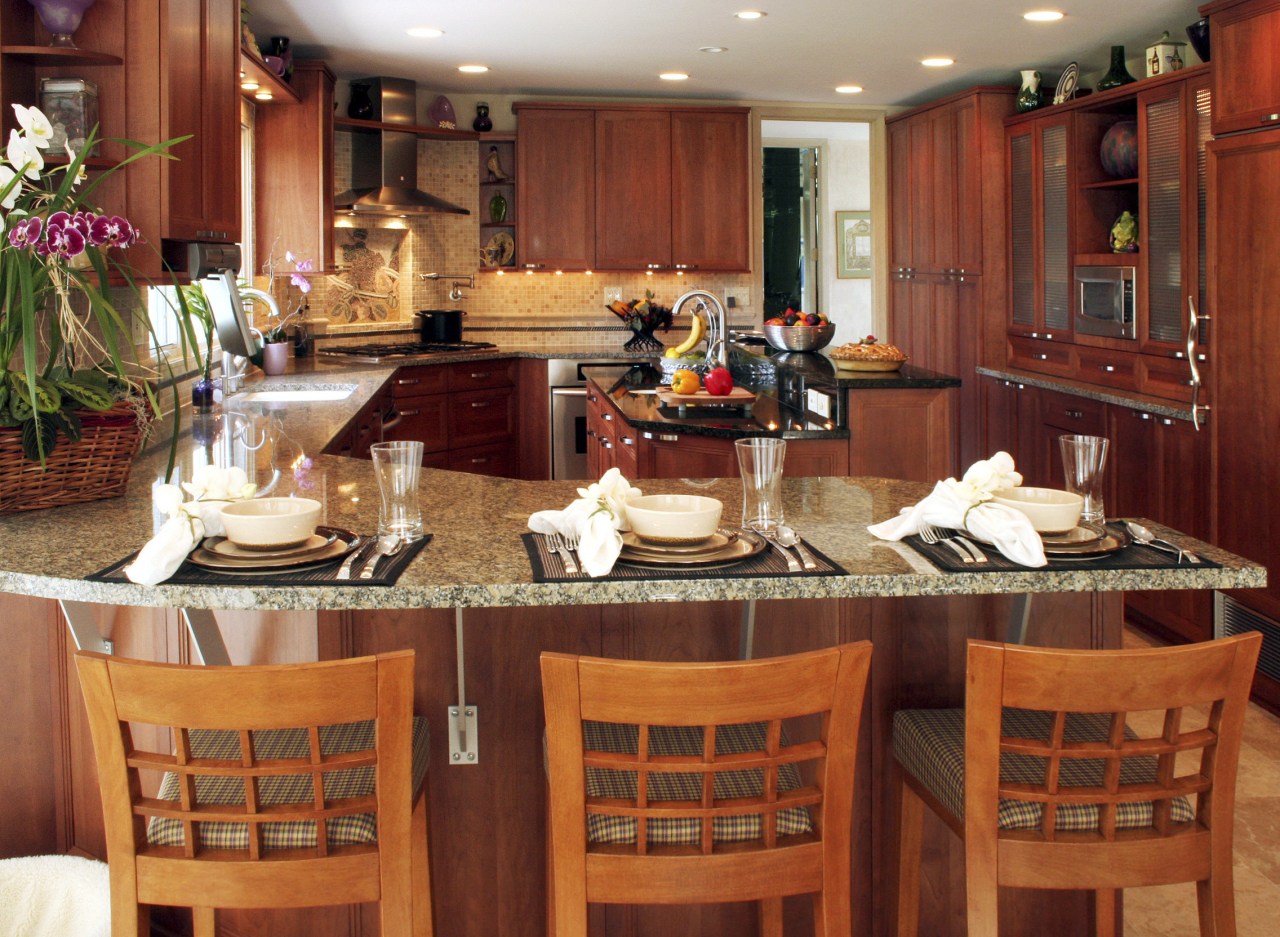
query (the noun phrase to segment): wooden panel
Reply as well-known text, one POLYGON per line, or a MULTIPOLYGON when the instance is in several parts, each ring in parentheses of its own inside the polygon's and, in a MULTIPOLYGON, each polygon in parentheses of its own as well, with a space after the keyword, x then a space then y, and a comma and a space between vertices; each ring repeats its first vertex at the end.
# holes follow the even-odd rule
POLYGON ((546 360, 538 359, 519 359, 517 381, 520 391, 518 396, 519 454, 520 477, 530 480, 549 480, 551 475, 550 432, 550 401, 546 360))
POLYGON ((1009 188, 1008 199, 1010 218, 1009 261, 1011 282, 1010 329, 1031 329, 1037 325, 1035 288, 1035 232, 1036 216, 1034 198, 1035 184, 1033 171, 1034 153, 1034 139, 1031 125, 1025 125, 1010 133, 1008 140, 1009 188))
POLYGON ((639 462, 641 477, 656 478, 709 478, 738 476, 738 467, 732 440, 680 434, 673 441, 657 438, 642 441, 639 462))
POLYGON ((419 440, 424 442, 424 452, 437 452, 446 450, 449 445, 449 432, 448 423, 449 399, 447 395, 435 395, 400 399, 395 406, 402 419, 400 423, 384 431, 384 440, 419 440))
POLYGON ((452 364, 447 366, 449 390, 453 393, 492 388, 513 386, 516 382, 520 359, 511 358, 494 360, 452 364))
POLYGON ((678 269, 748 271, 752 262, 749 128, 747 112, 671 111, 671 188, 672 262, 678 269))
POLYGON ((889 218, 890 272, 895 273, 913 264, 912 234, 910 161, 910 122, 900 120, 888 122, 887 129, 888 151, 889 196, 892 208, 889 218))
POLYGON ((671 123, 668 109, 649 110, 597 110, 596 115, 596 264, 599 269, 645 269, 650 265, 669 266, 672 262, 671 219, 671 123))
POLYGON ((850 434, 849 447, 849 474, 899 478, 930 483, 954 473, 953 465, 955 448, 951 418, 954 389, 914 390, 875 389, 848 392, 847 407, 850 434))
POLYGON ((427 394, 442 393, 449 389, 449 370, 447 366, 418 366, 399 368, 392 383, 397 401, 427 394))
POLYGON ((927 269, 934 271, 954 268, 957 249, 957 182, 955 118, 953 108, 939 108, 929 114, 928 124, 930 157, 927 180, 931 212, 929 216, 931 255, 927 269))
POLYGON ((511 388, 498 388, 491 390, 472 391, 450 395, 448 408, 449 442, 451 448, 467 447, 484 443, 503 442, 511 448, 514 463, 514 436, 516 429, 516 395, 511 388))
POLYGON ((1041 389, 1039 394, 1040 406, 1039 434, 1034 462, 1038 472, 1035 480, 1025 478, 1026 484, 1060 488, 1066 483, 1058 439, 1063 434, 1105 435, 1107 430, 1104 404, 1097 400, 1041 389))
POLYGON ((1061 376, 1073 376, 1076 371, 1076 352, 1074 347, 1063 342, 1050 342, 1027 338, 1010 334, 1008 338, 1008 362, 1011 367, 1061 376))
POLYGON ((1040 264, 1041 272, 1041 324, 1047 329, 1065 331, 1071 328, 1072 319, 1070 275, 1071 271, 1070 172, 1067 157, 1070 146, 1069 124, 1063 123, 1046 123, 1040 130, 1040 154, 1039 181, 1041 193, 1041 216, 1043 227, 1040 264))
POLYGON ((595 122, 593 110, 518 108, 517 216, 520 220, 520 250, 523 262, 558 269, 586 270, 595 267, 595 122))
POLYGON ((447 467, 452 470, 499 477, 519 477, 519 462, 517 453, 510 442, 503 441, 490 444, 450 450, 447 467))
POLYGON ((1213 88, 1215 100, 1212 128, 1215 135, 1257 128, 1275 122, 1280 111, 1280 20, 1280 3, 1275 0, 1253 0, 1249 2, 1227 2, 1207 4, 1203 11, 1209 15, 1213 57, 1213 88))
MULTIPOLYGON (((1137 372, 1139 391, 1144 394, 1187 402, 1191 401, 1190 366, 1186 358, 1179 358, 1148 355, 1144 355, 1139 357, 1137 372)), ((1208 364, 1200 362, 1199 367, 1203 378, 1208 373, 1208 364)))
POLYGON ((1137 355, 1116 351, 1085 347, 1081 346, 1076 351, 1078 366, 1077 376, 1082 381, 1125 389, 1136 389, 1138 385, 1138 375, 1139 359, 1137 355))

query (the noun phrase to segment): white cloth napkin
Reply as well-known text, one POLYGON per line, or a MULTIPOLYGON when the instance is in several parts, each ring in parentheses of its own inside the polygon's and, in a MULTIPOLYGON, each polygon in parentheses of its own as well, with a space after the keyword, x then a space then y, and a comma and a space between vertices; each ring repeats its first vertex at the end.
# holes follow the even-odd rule
POLYGON ((625 512, 628 499, 641 496, 641 490, 632 486, 616 467, 608 470, 599 481, 578 490, 579 497, 562 510, 543 510, 530 515, 528 529, 539 534, 558 533, 578 541, 577 554, 582 567, 593 578, 609 574, 623 546, 619 531, 631 529, 625 512))
POLYGON ((153 508, 167 517, 153 536, 124 571, 130 581, 145 585, 155 585, 171 577, 189 554, 206 536, 220 536, 225 534, 220 509, 230 501, 252 498, 257 486, 249 482, 243 469, 235 467, 225 469, 215 466, 202 466, 195 471, 191 482, 183 483, 181 487, 173 485, 157 485, 153 491, 153 508), (192 496, 192 500, 184 500, 184 492, 192 496))
POLYGON ((1007 558, 1024 566, 1041 567, 1047 563, 1040 537, 1025 514, 991 500, 993 491, 1021 485, 1022 476, 1015 471, 1012 457, 1007 452, 999 452, 987 460, 980 460, 971 466, 960 481, 952 478, 937 482, 932 493, 916 504, 906 508, 896 517, 867 528, 876 537, 895 541, 919 532, 922 522, 940 527, 967 531, 977 538, 994 546, 1007 558))

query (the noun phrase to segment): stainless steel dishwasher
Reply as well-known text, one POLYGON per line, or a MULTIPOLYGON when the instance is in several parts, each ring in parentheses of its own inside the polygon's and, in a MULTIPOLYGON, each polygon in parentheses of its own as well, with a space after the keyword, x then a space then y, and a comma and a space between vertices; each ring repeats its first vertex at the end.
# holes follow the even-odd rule
POLYGON ((593 367, 630 367, 638 362, 633 360, 549 359, 548 364, 548 383, 550 390, 550 446, 553 480, 588 478, 586 450, 586 379, 582 370, 593 367))

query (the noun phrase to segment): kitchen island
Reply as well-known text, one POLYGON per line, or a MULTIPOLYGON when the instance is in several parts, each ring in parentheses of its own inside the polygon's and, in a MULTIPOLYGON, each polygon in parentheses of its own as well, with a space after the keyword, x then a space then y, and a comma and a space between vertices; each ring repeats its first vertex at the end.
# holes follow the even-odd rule
MULTIPOLYGON (((962 695, 965 637, 1003 638, 1017 594, 1033 593, 1029 642, 1057 646, 1118 647, 1122 590, 1129 588, 1233 588, 1261 585, 1265 573, 1255 565, 1192 540, 1189 545, 1223 567, 1138 571, 1033 570, 992 573, 943 573, 906 546, 877 541, 864 529, 928 492, 918 483, 867 477, 791 478, 784 484, 787 515, 808 540, 847 570, 844 576, 535 582, 520 539, 529 512, 564 506, 576 494, 574 482, 529 482, 426 469, 422 487, 427 529, 435 536, 394 586, 189 586, 86 582, 83 577, 138 548, 152 532, 149 490, 164 456, 158 449, 139 458, 127 497, 0 518, 0 623, 7 651, 1 670, 9 716, 0 732, 7 758, 0 774, 0 849, 6 855, 72 850, 103 855, 101 824, 78 687, 68 663, 69 641, 54 599, 93 603, 97 627, 119 655, 181 661, 196 659, 177 609, 215 608, 233 663, 333 658, 407 647, 417 650, 417 704, 432 728, 431 800, 436 902, 440 933, 539 935, 544 921, 541 717, 537 656, 542 649, 650 659, 721 659, 738 657, 745 600, 755 600, 755 657, 868 638, 876 645, 861 748, 854 871, 856 933, 883 933, 894 822, 888 719, 901 706, 955 704, 962 695), (476 760, 452 760, 448 728, 460 696, 478 716, 476 760), (459 673, 459 637, 466 659, 459 673)), ((235 400, 214 424, 183 435, 181 471, 222 457, 246 465, 260 485, 322 497, 330 524, 368 532, 376 522, 376 485, 368 462, 318 454, 389 377, 388 369, 323 376, 326 386, 352 387, 348 398, 323 403, 235 400)), ((751 933, 754 910, 736 905, 693 910, 612 908, 595 912, 600 933, 751 933)), ((940 828, 929 830, 925 929, 945 935, 960 902, 958 845, 940 828)), ((344 935, 361 931, 343 910, 224 916, 236 933, 344 935)), ((1005 934, 1034 933, 1048 913, 1064 921, 1086 921, 1087 900, 1074 894, 1009 894, 1005 934)), ((737 516, 740 488, 737 480, 669 480, 642 482, 645 492, 695 491, 723 499, 728 520, 737 516)), ((788 901, 789 927, 808 920, 807 901, 788 901)))

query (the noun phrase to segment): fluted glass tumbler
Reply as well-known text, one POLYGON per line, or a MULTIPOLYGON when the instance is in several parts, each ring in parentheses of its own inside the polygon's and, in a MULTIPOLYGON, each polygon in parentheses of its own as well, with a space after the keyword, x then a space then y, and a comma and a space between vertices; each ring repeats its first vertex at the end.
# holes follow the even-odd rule
POLYGON ((784 523, 782 496, 782 479, 786 445, 785 440, 773 438, 751 438, 734 441, 743 487, 742 526, 758 531, 771 532, 784 523))
POLYGON ((393 534, 408 542, 415 541, 423 537, 423 523, 419 500, 419 480, 425 445, 420 441, 397 441, 372 444, 370 452, 379 488, 380 502, 378 534, 382 535, 393 534))
POLYGON ((1083 497, 1084 501, 1080 525, 1100 530, 1105 521, 1105 512, 1103 497, 1106 458, 1109 442, 1107 438, 1087 435, 1063 435, 1058 438, 1063 462, 1066 489, 1083 497))

